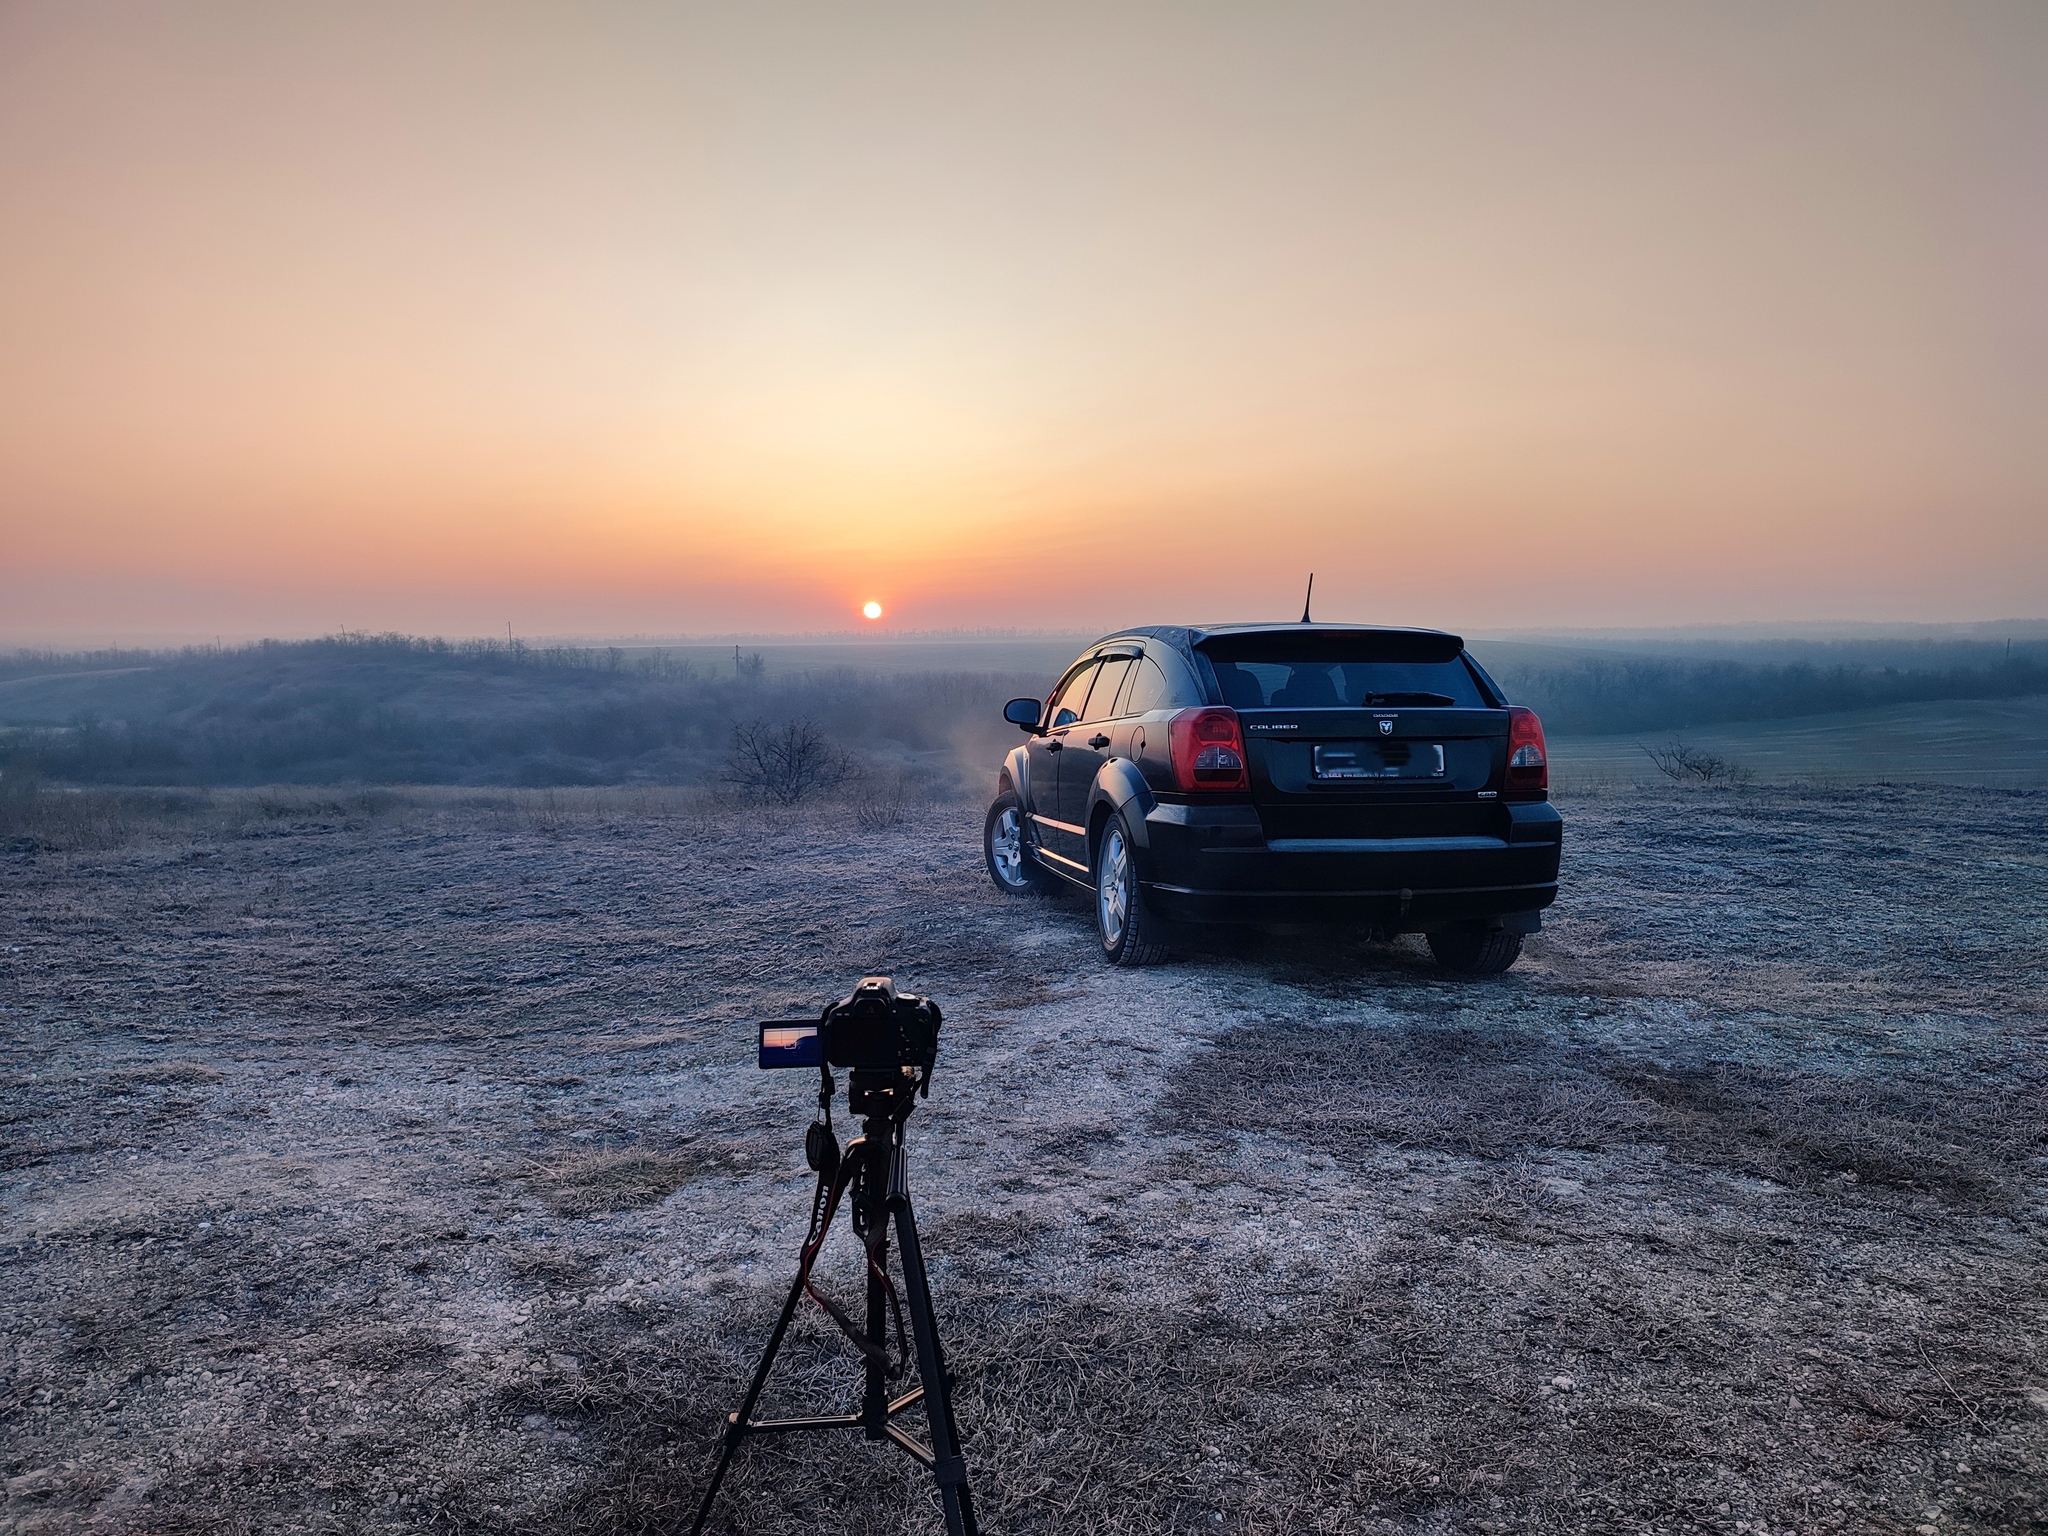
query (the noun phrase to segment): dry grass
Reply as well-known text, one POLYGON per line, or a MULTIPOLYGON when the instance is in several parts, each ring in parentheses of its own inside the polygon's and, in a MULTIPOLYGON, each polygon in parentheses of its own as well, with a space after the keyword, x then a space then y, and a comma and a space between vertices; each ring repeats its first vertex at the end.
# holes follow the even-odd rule
POLYGON ((1642 1138, 1656 1118, 1652 1106, 1621 1090, 1567 1052, 1546 1050, 1542 1041, 1498 1031, 1288 1026, 1282 1038, 1273 1027, 1247 1026, 1225 1034, 1180 1074, 1158 1111, 1161 1125, 1198 1118, 1235 1129, 1288 1133, 1341 1156, 1375 1156, 1386 1147, 1430 1149, 1492 1159, 1537 1149, 1598 1151, 1642 1138))
POLYGON ((689 1157, 634 1150, 589 1152, 564 1158, 540 1170, 530 1181, 552 1209, 562 1215, 576 1217, 627 1210, 660 1203, 704 1169, 704 1162, 689 1157))
POLYGON ((603 825, 677 825, 698 831, 720 831, 734 822, 785 828, 792 819, 787 807, 749 807, 721 790, 681 784, 606 784, 557 788, 471 788, 425 784, 324 788, 279 784, 249 788, 63 788, 17 778, 0 795, 0 850, 27 852, 96 852, 136 846, 272 838, 448 821, 463 828, 483 823, 548 838, 603 825))
POLYGON ((2030 1058, 2003 1063, 1996 1073, 1833 1077, 1722 1059, 1666 1064, 1514 1030, 1327 1026, 1289 1028, 1279 1049, 1271 1028, 1247 1027, 1227 1032, 1180 1075, 1158 1109, 1162 1127, 1195 1116, 1238 1130, 1284 1133, 1345 1158, 1379 1157, 1388 1147, 1431 1150, 1489 1159, 1558 1151, 1602 1152, 1630 1143, 1659 1147, 1666 1155, 1806 1188, 1825 1188, 1838 1179, 1939 1194, 1951 1200, 2009 1213, 2022 1208, 2035 1161, 2048 1147, 2048 1069, 2030 1058))
MULTIPOLYGON (((677 1529, 781 1298, 810 1189, 798 1152, 809 1085, 748 1068, 749 1020, 815 1002, 864 970, 891 970, 947 1007, 939 1082, 913 1122, 913 1174, 979 1502, 992 1532, 1866 1532, 2039 1529, 2048 1449, 2048 1209, 2042 1192, 2047 896, 2038 877, 2039 798, 1755 789, 1736 795, 1618 793, 1571 802, 1567 898, 1514 974, 1488 985, 1446 980, 1417 947, 1304 937, 1229 940, 1145 974, 1096 968, 1079 905, 1002 902, 978 869, 979 806, 929 802, 897 828, 861 829, 847 805, 723 821, 711 803, 654 791, 415 791, 360 814, 339 794, 140 830, 110 845, 0 855, 0 1202, 0 1530, 648 1532, 677 1529)), ((747 1447, 720 1528, 759 1533, 935 1530, 929 1486, 902 1457, 847 1440, 747 1447)), ((859 1370, 827 1323, 807 1309, 774 1385, 775 1410, 845 1408, 859 1370)), ((843 1230, 826 1256, 825 1283, 852 1299, 859 1276, 843 1230)))

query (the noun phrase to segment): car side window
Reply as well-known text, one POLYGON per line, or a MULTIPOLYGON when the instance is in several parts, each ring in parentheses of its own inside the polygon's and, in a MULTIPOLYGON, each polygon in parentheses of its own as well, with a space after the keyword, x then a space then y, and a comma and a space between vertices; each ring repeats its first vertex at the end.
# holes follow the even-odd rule
POLYGON ((1148 657, 1134 664, 1120 713, 1126 715, 1142 714, 1167 706, 1170 701, 1170 690, 1166 678, 1155 661, 1148 657))
POLYGON ((1132 659, 1127 657, 1115 657, 1103 661, 1088 700, 1082 711, 1082 720, 1087 721, 1105 720, 1114 717, 1116 702, 1132 664, 1132 659))
POLYGON ((1073 674, 1048 707, 1048 729, 1057 729, 1074 724, 1080 719, 1080 711, 1088 695, 1090 685, 1098 668, 1093 662, 1073 674))
POLYGON ((1141 658, 1133 657, 1126 669, 1116 702, 1112 707, 1111 714, 1113 718, 1122 718, 1132 713, 1129 702, 1133 691, 1133 685, 1142 673, 1143 664, 1141 658))

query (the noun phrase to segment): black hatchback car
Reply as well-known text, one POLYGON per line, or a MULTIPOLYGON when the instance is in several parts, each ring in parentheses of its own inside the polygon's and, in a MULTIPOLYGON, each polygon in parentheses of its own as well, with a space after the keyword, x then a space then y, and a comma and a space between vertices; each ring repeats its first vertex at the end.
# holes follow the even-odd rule
POLYGON ((1543 729, 1533 711, 1512 704, 1452 633, 1309 623, 1128 629, 1092 645, 1062 676, 1048 700, 1012 699, 1004 714, 1030 738, 1007 756, 985 826, 986 864, 997 887, 1014 895, 1070 883, 1092 891, 1103 954, 1115 965, 1144 964, 1164 957, 1173 924, 1218 922, 1343 924, 1385 935, 1422 931, 1440 965, 1469 974, 1497 974, 1510 966, 1557 892, 1563 821, 1550 803, 1543 729))

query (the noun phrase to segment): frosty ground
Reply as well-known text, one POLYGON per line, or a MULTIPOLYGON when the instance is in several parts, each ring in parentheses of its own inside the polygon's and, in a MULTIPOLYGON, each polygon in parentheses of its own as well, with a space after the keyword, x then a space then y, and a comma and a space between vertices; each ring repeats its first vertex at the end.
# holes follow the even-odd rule
MULTIPOLYGON (((1682 792, 1618 788, 1569 797, 1564 895, 1514 973, 1489 983, 1444 978, 1420 947, 1321 935, 1213 937, 1163 969, 1116 973, 1097 963, 1083 902, 1006 902, 980 870, 978 805, 943 802, 864 830, 841 805, 770 817, 675 795, 234 793, 70 823, 1 852, 0 1527, 10 1531, 676 1531, 787 1284, 810 1190, 800 1151, 811 1085, 751 1066, 751 1018, 811 1007, 873 970, 939 999, 947 1015, 935 1090, 911 1122, 913 1178, 977 1496, 989 1532, 2048 1530, 2048 893, 2048 794, 1922 787, 1682 792)), ((850 1438, 744 1449, 718 1521, 739 1532, 938 1530, 930 1488, 900 1454, 850 1438)), ((777 1412, 850 1407, 857 1364, 812 1308, 770 1398, 777 1412)), ((843 1229, 826 1276, 850 1302, 857 1278, 843 1229)))

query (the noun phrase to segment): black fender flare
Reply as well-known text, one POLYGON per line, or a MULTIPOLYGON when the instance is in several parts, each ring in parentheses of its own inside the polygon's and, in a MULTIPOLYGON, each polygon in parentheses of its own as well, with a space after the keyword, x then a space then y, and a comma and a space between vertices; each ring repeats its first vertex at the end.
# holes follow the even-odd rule
POLYGON ((1106 762, 1098 773, 1090 795, 1087 825, 1090 830, 1089 857, 1093 864, 1093 830, 1096 824, 1098 808, 1106 804, 1112 809, 1123 812, 1135 846, 1149 850, 1149 833, 1146 817, 1157 802, 1142 773, 1128 760, 1118 758, 1106 762))
POLYGON ((1018 796, 1021 805, 1028 815, 1032 805, 1029 757, 1026 747, 1020 745, 1012 750, 1005 758, 1003 768, 999 776, 999 794, 1004 783, 1018 796))

